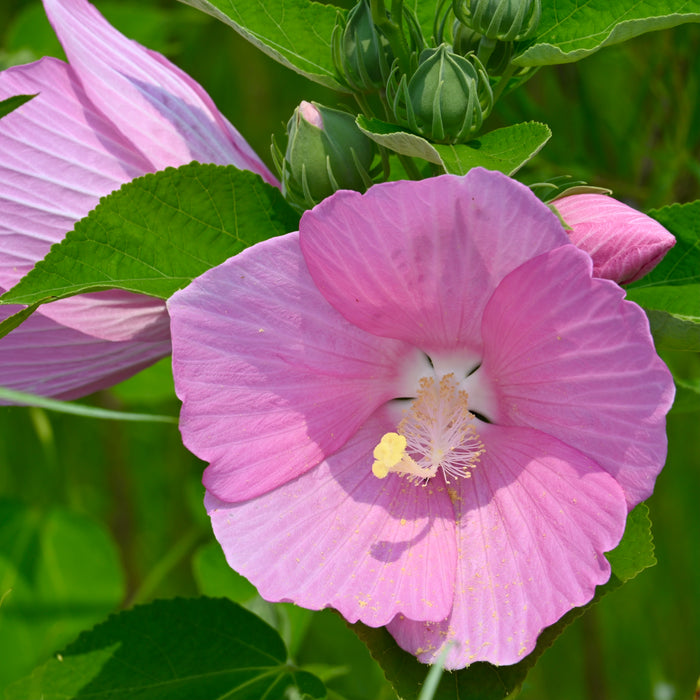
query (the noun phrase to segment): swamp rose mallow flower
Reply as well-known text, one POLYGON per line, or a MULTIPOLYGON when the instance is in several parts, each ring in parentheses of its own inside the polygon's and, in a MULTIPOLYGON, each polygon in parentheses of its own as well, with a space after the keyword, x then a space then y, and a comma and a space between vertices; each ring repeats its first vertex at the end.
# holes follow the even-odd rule
POLYGON ((388 628, 400 646, 428 663, 453 639, 446 665, 453 670, 480 660, 511 665, 533 650, 539 633, 573 607, 585 604, 611 573, 604 553, 619 544, 628 511, 651 493, 666 454, 665 417, 674 396, 670 374, 655 352, 645 315, 614 282, 591 277, 591 258, 571 244, 557 217, 525 187, 500 174, 474 168, 469 174, 373 186, 365 195, 341 190, 302 216, 299 231, 258 244, 204 274, 169 300, 176 390, 182 400, 181 429, 186 446, 209 463, 204 475, 207 510, 230 565, 252 581, 264 598, 316 609, 333 606, 349 620, 388 628))
MULTIPOLYGON (((137 176, 193 161, 235 165, 260 174, 268 182, 276 184, 272 175, 197 83, 162 56, 120 35, 86 0, 45 0, 45 9, 69 60, 69 64, 51 57, 0 72, 0 100, 18 94, 39 94, 0 121, 0 294, 13 286, 104 196, 137 176)), ((42 306, 29 320, 0 341, 0 386, 71 399, 117 382, 170 353, 169 322, 163 301, 119 290, 80 296, 42 306)), ((0 307, 0 318, 6 318, 20 307, 0 307)))
POLYGON ((652 218, 607 195, 595 194, 578 194, 559 198, 552 203, 570 229, 568 233, 572 242, 591 256, 593 260, 593 274, 598 277, 610 279, 623 285, 638 280, 652 270, 675 244, 675 237, 652 218))

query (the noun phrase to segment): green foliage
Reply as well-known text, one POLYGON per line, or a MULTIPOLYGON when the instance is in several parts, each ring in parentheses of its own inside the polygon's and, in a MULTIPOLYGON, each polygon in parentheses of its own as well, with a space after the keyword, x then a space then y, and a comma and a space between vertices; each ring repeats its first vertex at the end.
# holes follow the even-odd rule
POLYGON ((275 188, 263 182, 258 175, 232 167, 192 163, 177 169, 171 168, 135 179, 107 197, 58 244, 53 246, 46 258, 1 299, 3 303, 33 304, 51 301, 80 293, 115 288, 142 293, 165 299, 200 274, 256 242, 294 230, 299 218, 275 188))
POLYGON ((36 670, 32 676, 15 684, 8 692, 14 700, 32 700, 40 687, 43 700, 63 700, 67 698, 85 698, 145 700, 256 700, 286 697, 287 688, 294 687, 313 698, 324 698, 326 694, 323 683, 313 675, 287 664, 287 651, 279 635, 259 618, 228 600, 200 598, 156 601, 113 616, 90 631, 84 633, 61 653, 36 670))
POLYGON ((10 113, 36 96, 36 94, 31 95, 16 95, 0 101, 0 119, 10 113))
POLYGON ((28 672, 58 647, 72 638, 81 630, 97 622, 116 607, 124 595, 124 579, 117 551, 111 539, 101 525, 62 508, 53 508, 47 511, 25 505, 19 501, 1 500, 0 505, 0 656, 0 688, 28 672))
POLYGON ((592 0, 552 0, 543 2, 542 14, 536 37, 513 61, 518 66, 538 66, 574 62, 606 46, 626 41, 643 33, 674 27, 683 23, 700 21, 700 0, 685 0, 678 2, 671 0, 613 0, 603 3, 592 0))
POLYGON ((330 40, 337 16, 342 10, 332 5, 326 5, 306 0, 245 0, 234 3, 226 0, 182 0, 188 4, 210 14, 233 28, 270 57, 295 71, 320 84, 339 90, 344 90, 335 78, 335 71, 332 59, 330 40))
MULTIPOLYGON (((643 570, 656 564, 647 505, 641 504, 630 513, 623 538, 617 548, 606 555, 612 565, 611 581, 597 589, 595 597, 588 605, 572 610, 557 622, 542 632, 535 650, 518 664, 498 667, 484 662, 475 663, 463 670, 444 674, 434 696, 435 700, 502 700, 517 690, 536 661, 563 631, 566 627, 603 596, 634 577, 643 570)), ((383 628, 370 628, 358 623, 352 626, 356 633, 368 646, 375 660, 380 664, 399 697, 403 700, 417 700, 428 668, 398 647, 389 633, 383 628)))
POLYGON ((360 128, 377 143, 400 154, 424 159, 431 163, 442 166, 446 172, 460 175, 477 166, 500 171, 510 175, 518 170, 541 150, 551 136, 551 132, 546 125, 535 122, 517 124, 487 133, 464 144, 450 145, 431 143, 419 136, 382 121, 359 116, 357 122, 360 128))
POLYGON ((650 320, 657 347, 666 349, 700 351, 700 200, 686 204, 678 204, 651 211, 650 214, 676 236, 677 242, 658 266, 642 279, 632 284, 628 289, 628 297, 650 311, 650 320))

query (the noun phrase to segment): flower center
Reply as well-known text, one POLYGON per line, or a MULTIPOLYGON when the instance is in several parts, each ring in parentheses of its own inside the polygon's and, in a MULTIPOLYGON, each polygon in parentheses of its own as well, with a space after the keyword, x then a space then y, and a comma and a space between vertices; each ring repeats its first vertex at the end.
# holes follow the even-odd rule
POLYGON ((473 423, 474 415, 468 411, 468 397, 466 392, 458 389, 454 374, 450 373, 442 377, 437 386, 433 377, 421 377, 416 398, 397 428, 397 432, 386 433, 375 448, 373 454, 375 461, 372 466, 372 472, 378 478, 384 478, 392 471, 410 480, 425 483, 437 474, 438 469, 442 470, 446 483, 450 483, 450 478, 469 478, 484 449, 473 423))

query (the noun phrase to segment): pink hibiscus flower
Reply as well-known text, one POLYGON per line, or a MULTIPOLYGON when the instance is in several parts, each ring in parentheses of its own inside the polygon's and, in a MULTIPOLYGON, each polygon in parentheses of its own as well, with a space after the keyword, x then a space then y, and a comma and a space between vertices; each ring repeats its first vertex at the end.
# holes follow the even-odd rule
MULTIPOLYGON (((45 0, 46 11, 70 62, 49 58, 0 72, 0 100, 20 93, 39 95, 0 121, 0 293, 10 288, 104 196, 139 175, 194 161, 230 164, 256 172, 270 183, 277 184, 271 174, 198 84, 163 57, 120 35, 86 0, 45 0)), ((169 322, 163 301, 118 290, 81 296, 42 306, 27 322, 0 341, 0 386, 71 399, 117 382, 170 353, 169 322)), ((1 320, 18 311, 20 307, 0 307, 1 320)))
POLYGON ((572 242, 593 257, 593 275, 625 284, 638 280, 652 270, 675 244, 675 237, 660 224, 648 216, 609 196, 597 194, 578 194, 557 199, 552 203, 571 230, 567 232, 572 242))
POLYGON ((349 620, 387 627, 399 645, 429 663, 451 639, 447 668, 460 668, 479 660, 511 665, 533 650, 539 633, 570 609, 586 603, 611 572, 604 554, 620 542, 629 508, 649 496, 666 454, 665 417, 674 396, 671 376, 655 352, 645 314, 612 282, 591 277, 591 258, 571 244, 555 215, 523 186, 498 173, 475 169, 465 175, 377 185, 363 195, 341 190, 302 217, 300 231, 256 245, 201 276, 169 301, 176 389, 182 401, 181 430, 186 446, 209 464, 204 474, 207 510, 230 565, 253 582, 263 597, 316 609, 333 606, 349 620))

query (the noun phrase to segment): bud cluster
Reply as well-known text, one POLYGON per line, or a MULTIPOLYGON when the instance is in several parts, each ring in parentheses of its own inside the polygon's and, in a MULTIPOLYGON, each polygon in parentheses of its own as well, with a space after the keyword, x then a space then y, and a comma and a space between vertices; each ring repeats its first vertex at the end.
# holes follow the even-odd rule
MULTIPOLYGON (((402 0, 359 0, 345 17, 340 12, 330 43, 339 83, 354 96, 366 117, 380 117, 435 143, 460 144, 472 138, 480 131, 496 100, 513 78, 522 79, 511 63, 516 43, 533 35, 541 15, 541 0, 439 0, 429 47, 417 16, 402 0)), ((284 153, 273 142, 273 154, 281 176, 283 191, 291 202, 301 208, 311 207, 340 188, 366 190, 382 169, 388 177, 389 161, 385 147, 379 148, 359 127, 351 114, 314 103, 302 102, 287 125, 287 145, 284 153)))

